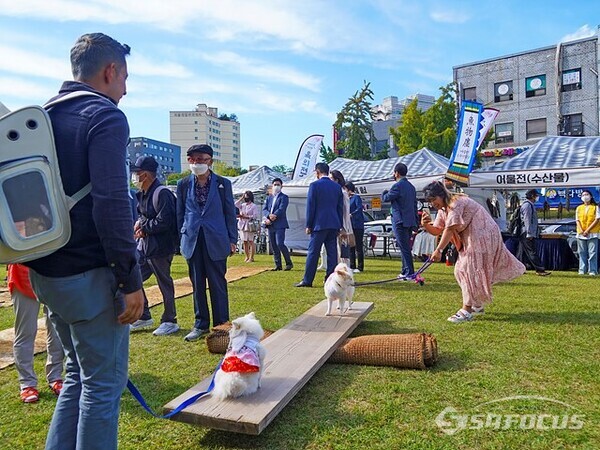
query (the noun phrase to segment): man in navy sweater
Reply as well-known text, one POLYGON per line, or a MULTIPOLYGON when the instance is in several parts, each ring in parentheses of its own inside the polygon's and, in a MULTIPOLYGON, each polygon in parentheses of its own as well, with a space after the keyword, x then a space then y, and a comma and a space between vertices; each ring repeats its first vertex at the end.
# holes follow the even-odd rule
POLYGON ((69 242, 55 253, 29 263, 32 286, 40 301, 48 306, 51 318, 65 350, 66 358, 66 375, 63 389, 58 399, 46 441, 46 449, 116 449, 120 398, 127 381, 129 340, 129 325, 139 319, 143 308, 142 281, 136 253, 126 165, 126 149, 129 137, 129 129, 126 117, 117 107, 119 101, 126 93, 127 66, 125 58, 131 50, 103 33, 81 35, 71 51, 71 62, 74 81, 65 81, 59 92, 59 97, 75 91, 86 91, 91 94, 59 103, 48 112, 52 122, 63 186, 66 194, 72 195, 91 182, 91 192, 75 205, 70 213, 72 232, 69 242))

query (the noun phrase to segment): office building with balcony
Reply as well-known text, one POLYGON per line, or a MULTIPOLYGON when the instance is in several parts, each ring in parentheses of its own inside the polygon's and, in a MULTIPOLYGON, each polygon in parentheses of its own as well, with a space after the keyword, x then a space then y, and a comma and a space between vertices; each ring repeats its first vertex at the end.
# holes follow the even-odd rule
POLYGON ((170 141, 182 147, 181 162, 183 168, 187 165, 187 149, 195 144, 209 144, 214 150, 213 160, 225 163, 229 167, 241 168, 241 125, 234 113, 230 115, 223 114, 219 115, 217 107, 209 107, 205 104, 198 104, 194 110, 188 111, 170 111, 170 141))
POLYGON ((597 34, 591 37, 467 64, 453 67, 453 78, 457 85, 461 100, 473 100, 500 111, 494 125, 495 138, 482 153, 484 166, 502 162, 548 135, 573 136, 599 136, 600 90, 599 86, 600 52, 597 34))

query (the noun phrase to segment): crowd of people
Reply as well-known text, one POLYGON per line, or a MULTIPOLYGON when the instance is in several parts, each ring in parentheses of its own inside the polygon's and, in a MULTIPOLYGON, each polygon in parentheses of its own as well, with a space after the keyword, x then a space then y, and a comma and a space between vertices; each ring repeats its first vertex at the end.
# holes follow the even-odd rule
MULTIPOLYGON (((212 171, 214 149, 208 144, 192 145, 186 152, 191 174, 179 180, 175 196, 157 180, 158 163, 150 156, 141 156, 131 168, 131 178, 125 166, 129 129, 126 117, 116 106, 126 93, 128 47, 102 33, 81 35, 70 53, 74 81, 65 81, 56 98, 78 91, 90 92, 49 109, 65 192, 69 196, 91 181, 91 192, 71 209, 72 237, 64 247, 46 257, 9 268, 8 278, 16 315, 14 352, 23 402, 35 402, 40 398, 33 366, 33 349, 39 308, 42 303, 48 331, 47 383, 58 399, 47 436, 46 449, 116 449, 120 398, 127 381, 130 332, 154 325, 142 283, 154 274, 163 298, 163 315, 153 334, 162 337, 179 331, 171 270, 174 255, 179 252, 185 258, 193 290, 194 324, 184 341, 196 341, 213 327, 229 321, 227 258, 236 252, 239 237, 247 263, 254 262, 256 233, 264 226, 273 251, 274 271, 290 271, 294 266, 285 242, 289 200, 278 177, 273 180, 271 192, 260 211, 250 190, 234 202, 231 181, 212 171), (138 188, 134 196, 129 190, 129 180, 138 188)), ((526 267, 505 248, 498 226, 486 210, 467 196, 450 192, 441 181, 426 186, 423 197, 438 211, 434 220, 426 210, 419 219, 416 190, 407 177, 407 166, 398 162, 393 171, 395 182, 381 197, 391 204, 393 230, 401 255, 400 279, 409 279, 415 272, 409 239, 419 226, 440 239, 430 258, 438 262, 446 246, 452 242, 459 252, 454 274, 462 292, 462 307, 447 319, 455 324, 471 320, 492 300, 492 284, 522 276, 526 267)), ((310 237, 303 279, 294 286, 301 288, 313 287, 322 246, 327 252, 325 280, 339 262, 345 262, 356 272, 365 271, 363 244, 364 231, 363 204, 353 183, 324 163, 315 164, 316 179, 308 188, 305 231, 310 237)), ((596 275, 600 212, 588 191, 582 197, 584 204, 577 209, 580 274, 596 275)), ((524 226, 520 239, 525 252, 539 276, 548 274, 536 255, 532 240, 537 236, 536 191, 530 191, 521 209, 524 226)))

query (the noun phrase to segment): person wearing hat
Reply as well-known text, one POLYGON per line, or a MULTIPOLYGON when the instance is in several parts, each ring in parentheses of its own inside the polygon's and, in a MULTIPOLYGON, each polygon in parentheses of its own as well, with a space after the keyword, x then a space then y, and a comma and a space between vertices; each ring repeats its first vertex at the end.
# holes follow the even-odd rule
POLYGON ((210 320, 206 290, 207 280, 209 285, 213 327, 229 321, 229 311, 227 285, 225 277, 227 266, 227 257, 235 252, 238 235, 237 231, 235 210, 231 182, 225 178, 216 174, 210 169, 213 162, 213 148, 206 144, 198 144, 190 147, 186 153, 192 174, 178 181, 177 188, 177 223, 181 238, 180 246, 182 255, 186 258, 189 268, 189 275, 192 283, 195 317, 194 327, 185 337, 185 341, 194 341, 209 332, 210 320))
MULTIPOLYGON (((158 162, 151 156, 141 156, 130 169, 132 173, 132 183, 140 190, 136 193, 137 201, 137 209, 139 217, 134 226, 134 236, 138 242, 138 249, 140 253, 140 267, 144 282, 154 273, 163 299, 164 311, 161 318, 161 325, 152 333, 156 336, 162 336, 176 333, 181 328, 177 325, 174 285, 171 275, 171 265, 178 246, 178 236, 176 220, 176 202, 173 193, 163 186, 157 178, 158 162)), ((152 326, 154 322, 151 315, 147 298, 144 291, 144 312, 140 318, 130 326, 132 331, 152 326)))
POLYGON ((526 199, 520 207, 521 220, 523 225, 521 234, 519 238, 521 247, 526 258, 539 276, 546 276, 552 274, 546 271, 536 251, 535 244, 535 238, 539 237, 539 231, 537 213, 534 205, 539 195, 536 189, 532 189, 526 192, 526 199))

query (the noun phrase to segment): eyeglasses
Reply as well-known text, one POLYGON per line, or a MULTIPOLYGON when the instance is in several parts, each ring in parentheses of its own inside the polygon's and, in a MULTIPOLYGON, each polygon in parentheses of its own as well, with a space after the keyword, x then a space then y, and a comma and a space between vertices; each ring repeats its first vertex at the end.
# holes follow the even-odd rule
POLYGON ((196 157, 188 156, 187 161, 193 163, 207 163, 211 161, 213 159, 210 157, 196 157))

